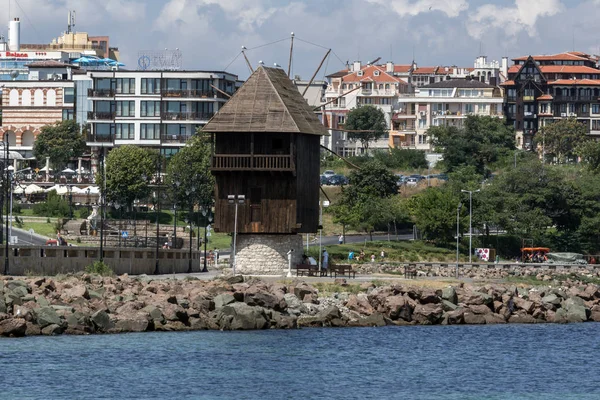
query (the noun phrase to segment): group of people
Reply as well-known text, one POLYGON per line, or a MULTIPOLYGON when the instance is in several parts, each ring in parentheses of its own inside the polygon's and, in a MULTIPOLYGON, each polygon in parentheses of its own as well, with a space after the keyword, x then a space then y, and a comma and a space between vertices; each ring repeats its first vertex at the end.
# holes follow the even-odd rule
MULTIPOLYGON (((357 255, 354 251, 350 251, 348 255, 348 260, 350 261, 355 260, 359 262, 366 261, 366 256, 363 248, 363 250, 357 255)), ((382 249, 380 253, 380 260, 382 263, 385 259, 386 255, 384 250, 382 249)), ((376 262, 377 260, 376 256, 373 252, 370 257, 370 261, 372 262, 376 262)))
POLYGON ((522 261, 526 263, 542 263, 548 261, 548 257, 547 257, 546 253, 545 253, 538 251, 539 252, 531 253, 526 253, 523 255, 523 259, 522 261))
MULTIPOLYGON (((321 266, 321 270, 327 270, 327 269, 329 265, 329 255, 326 249, 323 249, 322 251, 321 266)), ((303 254, 302 257, 302 264, 308 265, 312 265, 317 266, 318 264, 314 257, 303 254)))

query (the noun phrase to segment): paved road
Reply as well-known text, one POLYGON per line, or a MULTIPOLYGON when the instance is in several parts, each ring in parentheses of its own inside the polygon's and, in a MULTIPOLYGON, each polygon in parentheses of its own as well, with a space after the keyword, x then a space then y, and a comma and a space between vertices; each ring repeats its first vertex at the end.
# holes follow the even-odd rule
POLYGON ((12 236, 17 236, 18 240, 17 244, 28 245, 45 245, 48 238, 34 233, 33 235, 26 231, 21 229, 15 228, 13 225, 12 232, 12 236))

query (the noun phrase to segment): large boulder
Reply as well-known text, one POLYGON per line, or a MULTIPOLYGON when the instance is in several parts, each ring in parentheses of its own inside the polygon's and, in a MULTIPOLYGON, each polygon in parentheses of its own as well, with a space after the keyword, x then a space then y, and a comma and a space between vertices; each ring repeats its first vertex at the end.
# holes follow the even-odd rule
POLYGON ((42 335, 51 336, 61 335, 64 331, 66 329, 62 326, 57 324, 51 324, 41 329, 41 333, 42 335))
POLYGON ((149 322, 148 317, 144 312, 139 312, 135 314, 130 314, 119 317, 115 324, 114 330, 118 332, 143 332, 149 329, 149 322))
POLYGON ((304 313, 307 313, 307 309, 303 302, 294 294, 290 293, 286 293, 284 296, 284 301, 286 302, 287 308, 287 313, 297 316, 304 313))
POLYGON ((367 316, 373 314, 374 310, 370 303, 369 304, 368 298, 365 293, 361 293, 357 295, 350 295, 347 301, 345 306, 349 309, 358 312, 359 314, 367 316))
POLYGON ((92 314, 91 319, 96 329, 101 332, 107 332, 113 327, 113 323, 112 323, 108 314, 103 310, 99 310, 92 314))
POLYGON ((315 327, 332 326, 330 327, 346 326, 348 321, 346 317, 342 316, 340 310, 336 306, 332 305, 320 311, 314 316, 303 316, 299 317, 297 322, 299 327, 315 327))
POLYGON ((63 323, 54 308, 50 307, 43 307, 38 309, 34 310, 36 322, 42 329, 47 326, 53 324, 60 325, 63 323))
POLYGON ((442 296, 441 294, 442 299, 447 301, 453 304, 458 304, 458 297, 455 288, 450 286, 451 287, 447 287, 442 290, 442 296))
POLYGON ((436 324, 440 323, 443 315, 443 310, 440 304, 427 303, 429 304, 420 304, 415 307, 412 314, 412 318, 416 323, 425 325, 436 324))
POLYGON ((486 320, 485 315, 481 314, 477 314, 470 310, 471 309, 466 309, 468 310, 465 310, 463 315, 464 323, 473 325, 476 324, 485 324, 486 320))
POLYGON ((413 308, 411 299, 406 296, 397 295, 395 296, 387 297, 384 304, 387 311, 390 319, 395 320, 401 319, 408 322, 411 322, 413 318, 413 308))
POLYGON ((563 307, 566 311, 566 318, 567 322, 583 322, 587 321, 591 313, 589 309, 585 306, 583 300, 578 297, 571 297, 563 302, 563 307))
POLYGON ((214 300, 214 304, 215 310, 218 310, 225 306, 230 304, 236 302, 235 297, 230 293, 223 293, 214 297, 213 302, 214 300))
POLYGON ((493 298, 489 294, 480 292, 467 292, 458 300, 466 305, 480 305, 484 304, 489 306, 493 306, 493 298))
POLYGON ((313 287, 309 285, 304 282, 301 282, 293 288, 293 293, 300 299, 304 299, 306 295, 311 295, 318 296, 317 290, 313 287))
POLYGON ((278 297, 268 292, 264 289, 253 285, 244 293, 244 302, 251 306, 258 306, 269 309, 273 309, 279 311, 283 311, 286 306, 285 302, 281 304, 278 297))
POLYGON ((250 306, 246 303, 236 302, 227 305, 218 310, 217 320, 221 329, 228 330, 245 330, 264 329, 269 326, 263 307, 254 306, 250 306))
POLYGON ((13 336, 18 337, 25 336, 26 331, 27 327, 27 322, 22 318, 11 318, 0 321, 0 335, 5 336, 13 336))

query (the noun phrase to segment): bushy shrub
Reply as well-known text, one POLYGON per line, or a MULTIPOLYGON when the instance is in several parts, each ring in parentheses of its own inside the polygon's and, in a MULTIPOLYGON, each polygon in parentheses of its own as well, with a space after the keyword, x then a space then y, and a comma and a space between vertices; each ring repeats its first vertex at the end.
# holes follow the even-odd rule
POLYGON ((89 208, 85 207, 86 208, 81 208, 77 211, 77 215, 79 219, 88 219, 86 218, 90 215, 90 211, 89 208))
POLYGON ((91 274, 97 274, 103 276, 113 276, 114 272, 112 270, 108 265, 101 261, 96 261, 89 265, 85 268, 85 272, 91 274))
POLYGON ((34 204, 33 211, 35 215, 41 215, 51 217, 67 217, 69 214, 69 202, 58 195, 57 195, 55 191, 48 192, 48 194, 46 202, 34 204))

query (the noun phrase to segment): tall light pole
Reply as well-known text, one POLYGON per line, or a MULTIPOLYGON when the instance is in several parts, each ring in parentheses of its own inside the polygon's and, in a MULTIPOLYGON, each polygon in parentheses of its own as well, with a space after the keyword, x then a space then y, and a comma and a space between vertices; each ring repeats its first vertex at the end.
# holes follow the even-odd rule
POLYGON ((192 215, 193 213, 194 203, 195 185, 185 191, 186 195, 190 201, 190 205, 188 218, 189 226, 189 256, 188 269, 188 273, 192 273, 192 239, 193 223, 193 219, 192 215))
POLYGON ((104 235, 103 231, 104 219, 104 214, 106 198, 105 196, 106 192, 106 176, 105 161, 104 146, 102 146, 102 151, 100 157, 100 164, 101 172, 103 175, 103 187, 101 191, 99 199, 100 205, 100 212, 101 216, 100 227, 100 253, 99 258, 100 262, 103 262, 103 241, 104 235))
POLYGON ((460 222, 460 212, 462 207, 462 203, 460 201, 457 208, 457 229, 456 250, 456 270, 455 275, 457 280, 459 276, 459 242, 460 228, 459 230, 460 222))
POLYGON ((68 184, 67 187, 69 195, 69 215, 71 221, 73 219, 72 200, 72 194, 73 186, 72 184, 68 184))
POLYGON ((174 216, 174 220, 173 224, 174 230, 172 247, 173 249, 177 248, 177 216, 177 198, 179 194, 179 192, 178 191, 181 183, 179 180, 175 180, 174 185, 174 201, 173 206, 174 216))
POLYGON ((472 261, 472 194, 475 193, 480 192, 480 189, 473 191, 463 190, 460 191, 464 193, 469 193, 469 263, 473 262, 472 261))
MULTIPOLYGON (((200 272, 208 272, 207 265, 207 246, 208 228, 209 226, 212 221, 212 216, 210 208, 208 206, 202 208, 202 214, 205 218, 204 242, 204 263, 203 270, 200 272)), ((237 203, 236 205, 236 213, 237 211, 237 203)), ((236 219, 237 221, 237 217, 236 215, 236 219)), ((237 229, 233 230, 237 231, 237 229)), ((234 243, 234 247, 235 249, 235 245, 234 243)))
POLYGON ((323 226, 322 228, 323 220, 323 207, 328 207, 329 205, 329 201, 325 200, 319 202, 320 206, 319 225, 319 257, 318 255, 319 261, 319 274, 321 273, 322 265, 322 232, 323 226))
POLYGON ((233 238, 233 242, 232 265, 233 275, 237 274, 236 273, 236 245, 237 229, 238 209, 238 205, 241 204, 243 205, 245 202, 245 195, 228 195, 228 201, 230 205, 235 205, 235 214, 233 238))
MULTIPOLYGON (((8 131, 4 135, 4 156, 4 164, 6 171, 6 179, 5 183, 6 191, 6 202, 9 198, 10 182, 10 172, 8 168, 9 166, 9 144, 8 131)), ((9 269, 9 213, 7 208, 6 219, 5 236, 5 256, 4 275, 8 275, 9 269)), ((8 209, 8 203, 7 206, 8 209)))
POLYGON ((159 274, 159 256, 158 258, 159 252, 159 217, 160 195, 160 187, 161 181, 160 174, 161 168, 160 155, 158 155, 157 160, 157 169, 156 186, 156 190, 153 194, 153 198, 155 201, 154 208, 155 206, 156 224, 156 242, 155 265, 155 269, 154 273, 155 275, 159 274))

